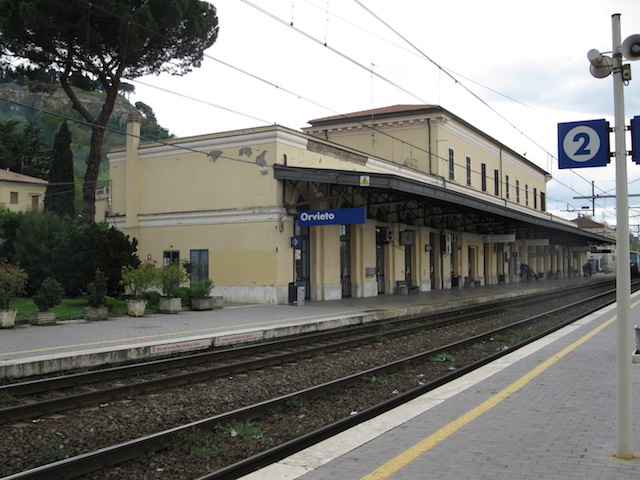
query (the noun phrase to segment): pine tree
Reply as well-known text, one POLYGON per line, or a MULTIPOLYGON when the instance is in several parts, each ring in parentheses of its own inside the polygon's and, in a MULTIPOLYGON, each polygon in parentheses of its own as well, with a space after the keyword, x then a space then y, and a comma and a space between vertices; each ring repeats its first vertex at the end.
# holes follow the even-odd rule
POLYGON ((49 184, 47 187, 44 202, 44 207, 46 211, 50 211, 56 213, 61 216, 68 215, 72 217, 75 215, 74 196, 74 185, 73 156, 71 148, 71 135, 66 121, 63 121, 55 137, 52 153, 51 167, 49 174, 49 184))

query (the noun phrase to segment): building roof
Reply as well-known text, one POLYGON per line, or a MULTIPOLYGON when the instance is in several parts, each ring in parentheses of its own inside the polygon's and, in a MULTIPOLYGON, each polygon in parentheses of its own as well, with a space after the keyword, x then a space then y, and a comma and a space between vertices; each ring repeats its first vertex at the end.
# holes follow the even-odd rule
POLYGON ((15 172, 8 170, 0 169, 0 181, 14 182, 19 183, 24 183, 46 185, 49 183, 47 181, 39 178, 33 177, 15 172))
MULTIPOLYGON (((454 227, 469 228, 470 222, 478 226, 478 230, 472 233, 483 235, 498 235, 515 233, 517 239, 549 239, 551 244, 564 243, 573 246, 588 244, 611 244, 616 242, 612 239, 581 229, 567 221, 554 220, 550 214, 544 216, 513 209, 503 204, 485 201, 468 194, 447 189, 441 186, 427 184, 420 181, 391 174, 288 166, 273 164, 275 178, 297 182, 309 182, 313 184, 330 184, 352 189, 367 196, 380 208, 386 203, 394 207, 398 205, 410 206, 409 210, 402 212, 407 220, 407 213, 430 217, 435 222, 429 226, 442 230, 454 227), (364 175, 370 180, 367 187, 361 187, 361 180, 364 175), (459 221, 461 225, 454 225, 454 221, 459 221)), ((411 219, 408 224, 416 224, 411 219)))
POLYGON ((577 224, 579 228, 584 228, 582 229, 591 228, 597 228, 604 229, 606 226, 602 224, 595 221, 590 218, 581 216, 571 220, 571 221, 577 224))
POLYGON ((408 105, 401 104, 396 105, 361 111, 337 115, 311 120, 308 123, 315 126, 325 123, 333 123, 337 121, 352 120, 364 117, 364 118, 369 119, 376 116, 383 117, 393 116, 393 114, 400 114, 424 112, 428 111, 430 112, 440 109, 437 105, 420 104, 418 105, 408 105))

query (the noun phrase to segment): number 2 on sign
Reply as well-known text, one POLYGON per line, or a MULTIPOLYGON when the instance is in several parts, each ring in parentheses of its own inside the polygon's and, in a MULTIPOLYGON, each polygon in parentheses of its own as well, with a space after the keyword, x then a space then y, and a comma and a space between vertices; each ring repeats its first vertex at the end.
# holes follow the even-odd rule
POLYGON ((591 160, 596 154, 600 147, 600 139, 596 131, 590 127, 582 125, 574 128, 569 131, 565 137, 563 143, 563 147, 566 154, 570 159, 576 162, 585 162, 591 160))

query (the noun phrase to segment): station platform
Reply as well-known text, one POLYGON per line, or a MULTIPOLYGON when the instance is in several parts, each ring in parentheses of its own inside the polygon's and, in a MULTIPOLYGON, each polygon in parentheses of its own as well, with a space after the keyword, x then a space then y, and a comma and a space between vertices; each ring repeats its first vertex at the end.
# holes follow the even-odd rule
MULTIPOLYGON (((521 349, 393 410, 247 476, 242 480, 450 480, 517 480, 534 479, 557 480, 628 480, 640 478, 640 400, 633 401, 630 426, 633 458, 623 460, 615 456, 618 439, 617 419, 616 306, 612 305, 521 349)), ((634 332, 629 332, 629 357, 633 398, 640 399, 640 366, 637 357, 634 332)), ((631 325, 640 324, 640 292, 631 295, 631 325)))
POLYGON ((451 290, 435 290, 414 295, 384 295, 366 298, 348 298, 334 301, 306 302, 302 305, 227 305, 222 309, 200 312, 186 310, 174 315, 150 313, 142 317, 115 316, 106 321, 93 322, 82 320, 60 321, 51 326, 19 325, 11 329, 0 330, 0 378, 18 378, 80 368, 155 358, 167 354, 246 342, 271 339, 306 332, 322 330, 400 316, 435 312, 549 290, 562 289, 572 285, 606 281, 613 279, 614 275, 597 274, 587 278, 577 277, 554 280, 506 284, 451 290))

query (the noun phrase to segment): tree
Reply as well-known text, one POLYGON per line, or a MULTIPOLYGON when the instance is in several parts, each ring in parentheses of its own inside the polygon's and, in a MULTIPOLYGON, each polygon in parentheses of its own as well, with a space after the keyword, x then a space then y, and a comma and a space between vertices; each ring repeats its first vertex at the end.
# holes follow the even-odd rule
POLYGON ((78 112, 92 127, 91 143, 83 185, 83 205, 82 218, 85 223, 93 222, 95 214, 95 188, 98 177, 106 125, 112 113, 123 78, 131 79, 150 74, 165 72, 182 76, 201 64, 204 51, 216 41, 218 30, 218 22, 215 6, 201 0, 96 0, 92 2, 81 0, 52 1, 48 0, 0 0, 0 53, 10 58, 21 60, 34 67, 49 68, 58 71, 60 84, 78 112), (106 95, 99 112, 81 102, 72 87, 71 78, 80 74, 97 82, 106 95))
POLYGON ((54 140, 49 178, 49 184, 47 187, 44 202, 44 207, 46 211, 54 212, 62 216, 66 215, 75 216, 74 196, 75 190, 74 186, 73 155, 71 148, 71 135, 66 121, 62 122, 54 140))
POLYGON ((65 284, 69 275, 73 273, 68 261, 71 255, 70 246, 71 229, 69 227, 69 220, 64 219, 53 213, 45 212, 24 215, 20 224, 16 230, 16 237, 14 241, 15 256, 11 261, 17 263, 29 273, 27 288, 30 295, 35 293, 44 280, 48 277, 53 277, 61 283, 65 284))
POLYGON ((50 158, 44 141, 42 137, 42 128, 35 122, 28 122, 24 123, 14 119, 0 122, 0 168, 4 168, 33 177, 44 178, 48 170, 50 158))

